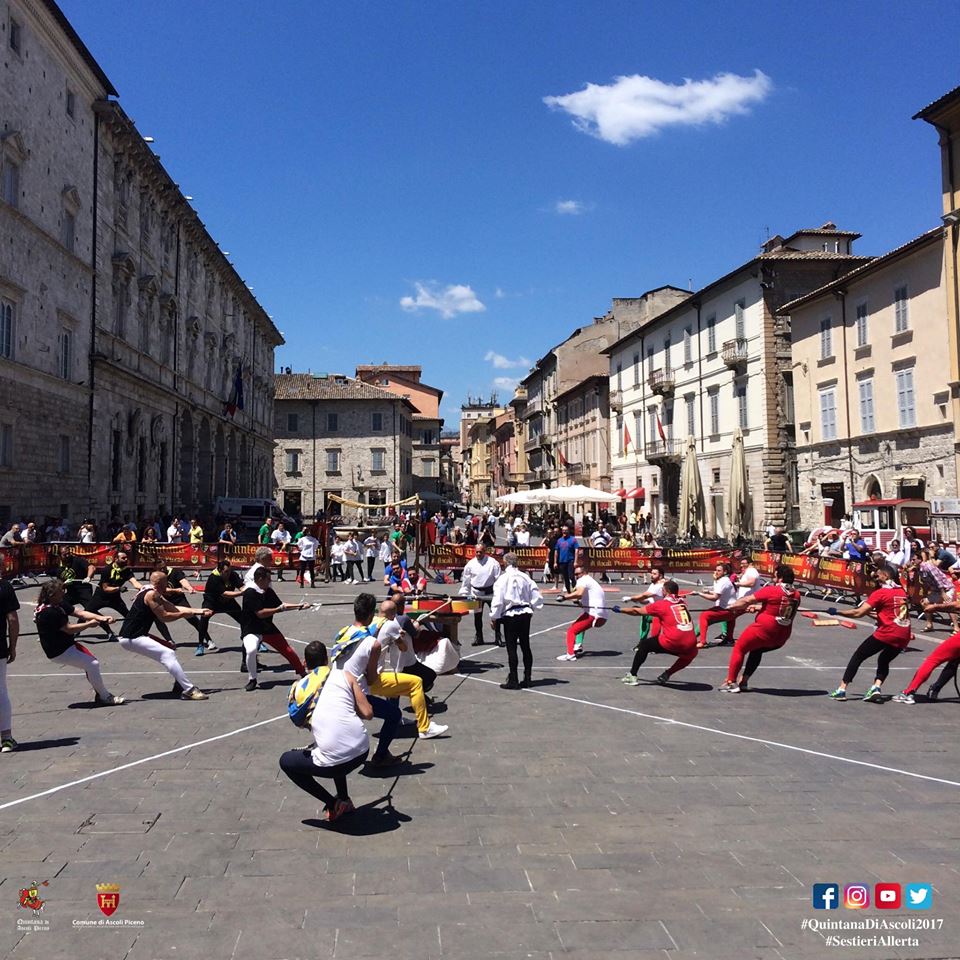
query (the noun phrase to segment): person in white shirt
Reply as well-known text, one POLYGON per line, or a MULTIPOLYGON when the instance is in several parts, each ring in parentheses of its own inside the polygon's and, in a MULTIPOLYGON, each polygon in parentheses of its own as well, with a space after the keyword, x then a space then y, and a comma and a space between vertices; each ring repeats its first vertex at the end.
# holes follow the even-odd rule
POLYGON ((533 658, 530 646, 530 626, 533 612, 543 606, 543 600, 537 585, 526 573, 518 569, 518 556, 514 553, 508 552, 504 557, 505 566, 502 574, 494 583, 490 617, 494 624, 503 622, 503 631, 508 659, 508 676, 506 681, 500 685, 502 689, 514 690, 531 686, 533 658), (518 644, 522 652, 524 669, 524 679, 518 682, 518 644))
POLYGON ((273 552, 270 547, 263 546, 258 548, 255 552, 254 557, 254 564, 250 566, 244 574, 243 585, 244 590, 255 585, 255 579, 256 571, 262 567, 271 568, 273 563, 273 552))
MULTIPOLYGON (((315 741, 313 748, 286 751, 280 758, 279 767, 297 786, 324 803, 326 821, 332 821, 355 809, 347 792, 346 778, 348 774, 363 764, 369 751, 369 736, 362 721, 374 718, 373 708, 355 676, 342 670, 332 670, 328 674, 315 704, 310 728, 315 741), (336 797, 315 781, 317 777, 335 781, 336 797)), ((312 641, 305 650, 305 659, 308 669, 323 668, 327 665, 327 648, 319 641, 312 641)))
POLYGON ((363 544, 364 555, 366 562, 366 582, 373 582, 372 575, 378 552, 379 544, 375 534, 371 533, 364 539, 363 544))
POLYGON ((901 549, 899 540, 893 539, 889 545, 889 550, 885 556, 886 562, 899 568, 905 564, 906 560, 904 551, 901 549))
POLYGON ((754 595, 762 584, 759 572, 746 557, 739 560, 740 571, 737 578, 736 585, 737 590, 736 599, 739 600, 745 597, 754 595))
POLYGON ((343 560, 345 567, 345 582, 353 584, 354 583, 363 582, 362 569, 360 563, 360 546, 354 534, 352 532, 343 545, 343 560), (357 567, 359 579, 356 579, 353 574, 354 565, 357 567))
POLYGON ((310 587, 315 589, 316 585, 315 565, 316 553, 320 543, 313 534, 311 528, 307 528, 297 542, 299 553, 297 580, 301 589, 305 586, 307 575, 309 575, 310 587))
POLYGON ((290 542, 292 538, 290 532, 286 530, 283 522, 278 522, 277 527, 270 536, 275 549, 280 553, 281 562, 278 566, 278 581, 284 581, 283 573, 288 559, 288 551, 290 542))
MULTIPOLYGON (((464 566, 459 594, 477 600, 480 604, 474 615, 475 635, 474 646, 484 645, 483 632, 483 609, 492 603, 494 584, 501 573, 501 567, 498 560, 487 554, 487 548, 481 543, 475 546, 475 557, 464 566)), ((503 646, 499 621, 493 621, 496 646, 503 646)))
POLYGON ((344 570, 344 546, 342 541, 335 539, 331 545, 330 552, 330 577, 334 581, 347 579, 344 570))
POLYGON ((518 529, 515 530, 516 547, 528 547, 530 544, 530 535, 529 531, 524 523, 521 523, 518 529))
POLYGON ((182 542, 182 536, 179 518, 174 517, 166 532, 168 542, 173 543, 178 543, 182 542))
POLYGON ((663 573, 661 569, 653 566, 650 571, 650 583, 645 591, 639 594, 630 596, 624 595, 622 599, 623 602, 643 603, 656 601, 664 598, 664 586, 663 573))
POLYGON ((578 653, 582 653, 582 644, 577 643, 578 635, 593 627, 600 628, 606 623, 606 602, 603 587, 589 574, 581 563, 577 562, 575 566, 576 585, 574 590, 561 596, 561 600, 578 600, 584 610, 574 623, 569 626, 566 635, 567 653, 556 657, 562 661, 576 661, 578 653))
MULTIPOLYGON (((730 563, 722 562, 716 565, 714 572, 714 582, 712 591, 698 591, 699 595, 714 602, 713 609, 704 610, 700 618, 698 647, 703 648, 707 642, 707 632, 710 624, 716 622, 733 623, 738 615, 728 612, 727 608, 734 602, 736 590, 731 579, 732 567, 730 563)), ((728 638, 725 642, 732 643, 732 639, 728 638)))
POLYGON ((392 560, 392 547, 387 534, 383 534, 380 539, 377 557, 384 566, 384 569, 390 565, 392 560))

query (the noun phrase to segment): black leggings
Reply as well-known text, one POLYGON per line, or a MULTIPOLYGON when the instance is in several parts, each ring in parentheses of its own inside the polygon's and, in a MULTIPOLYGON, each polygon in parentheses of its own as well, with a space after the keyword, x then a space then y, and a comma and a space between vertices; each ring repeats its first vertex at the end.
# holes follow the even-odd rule
POLYGON ((661 646, 657 637, 647 636, 638 643, 630 672, 635 677, 650 653, 670 653, 661 646))
POLYGON ((436 672, 421 662, 418 661, 412 665, 404 666, 400 672, 415 676, 421 679, 423 690, 425 694, 433 688, 437 676, 436 672))
POLYGON ((947 663, 940 674, 935 683, 931 685, 931 689, 935 689, 938 692, 952 680, 957 677, 958 667, 960 667, 960 660, 955 659, 947 663))
POLYGON ((85 612, 97 613, 104 608, 108 608, 120 613, 125 617, 129 614, 129 609, 121 596, 119 591, 107 594, 98 589, 94 593, 89 605, 84 606, 85 612))
MULTIPOLYGON (((221 614, 225 614, 232 618, 239 625, 241 622, 241 607, 234 598, 226 598, 222 605, 214 608, 214 615, 221 614)), ((209 638, 208 628, 212 617, 200 617, 200 627, 198 630, 198 642, 205 643, 209 638)))
POLYGON ((366 572, 368 580, 372 581, 373 577, 372 577, 376 560, 376 556, 371 556, 366 558, 366 562, 367 568, 366 572))
POLYGON ((879 653, 876 674, 876 679, 881 682, 887 678, 891 661, 897 657, 902 650, 876 639, 873 634, 861 643, 850 659, 842 678, 844 684, 849 684, 854 678, 863 661, 879 653))
POLYGON ((320 800, 328 807, 332 807, 335 800, 349 800, 346 781, 347 775, 362 765, 366 761, 367 751, 345 763, 325 767, 317 765, 313 760, 310 749, 303 750, 298 749, 286 751, 279 760, 280 769, 300 788, 320 800), (336 798, 317 782, 315 778, 333 779, 336 791, 336 798))
MULTIPOLYGON (((763 654, 767 652, 771 649, 780 649, 778 648, 769 648, 765 649, 758 649, 750 651, 746 659, 742 674, 742 681, 746 682, 758 668, 761 662, 763 654)), ((726 628, 729 624, 722 625, 726 628)))
POLYGON ((300 559, 298 562, 297 578, 303 583, 305 583, 305 574, 308 570, 310 574, 311 586, 315 585, 315 559, 300 559))
POLYGON ((503 635, 507 651, 510 679, 518 679, 518 645, 522 653, 524 672, 524 679, 529 680, 531 676, 533 657, 530 645, 530 629, 532 614, 520 614, 503 617, 503 635))
MULTIPOLYGON (((484 607, 492 604, 492 591, 488 594, 482 593, 474 593, 479 604, 478 608, 474 614, 475 636, 476 640, 482 641, 483 635, 483 619, 484 607)), ((498 645, 501 639, 501 626, 500 621, 495 621, 494 626, 495 639, 498 645)))

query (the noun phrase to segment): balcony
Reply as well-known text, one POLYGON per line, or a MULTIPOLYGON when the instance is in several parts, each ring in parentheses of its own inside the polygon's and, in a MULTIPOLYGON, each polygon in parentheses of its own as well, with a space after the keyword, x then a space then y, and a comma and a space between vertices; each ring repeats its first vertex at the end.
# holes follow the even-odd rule
POLYGON ((609 390, 609 405, 611 412, 618 413, 622 412, 623 406, 623 396, 621 390, 609 390))
POLYGON ((552 442, 551 437, 544 433, 540 433, 524 442, 524 451, 528 454, 533 451, 551 446, 552 442))
POLYGON ((528 398, 525 409, 524 418, 527 418, 535 414, 542 412, 543 406, 542 394, 537 394, 532 397, 528 398))
POLYGON ((723 361, 728 368, 735 369, 744 366, 748 360, 747 351, 747 342, 745 338, 737 338, 723 343, 721 353, 723 361))
POLYGON ((675 387, 675 377, 673 371, 669 369, 658 369, 650 372, 648 379, 648 384, 651 390, 654 394, 667 395, 672 395, 675 387))
POLYGON ((675 439, 668 439, 647 443, 644 448, 645 458, 649 463, 678 463, 683 457, 683 442, 675 439))

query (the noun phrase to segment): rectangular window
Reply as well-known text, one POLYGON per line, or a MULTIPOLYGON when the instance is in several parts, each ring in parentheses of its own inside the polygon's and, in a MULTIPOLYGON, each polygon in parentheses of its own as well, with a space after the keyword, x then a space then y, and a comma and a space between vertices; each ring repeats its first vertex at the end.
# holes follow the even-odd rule
POLYGON ((340 449, 328 449, 326 452, 326 468, 327 472, 340 473, 341 453, 340 449))
POLYGON ((288 473, 296 473, 300 472, 300 462, 301 452, 297 450, 287 450, 285 453, 285 471, 288 473))
POLYGON ((75 246, 76 219, 74 214, 65 208, 62 213, 61 232, 61 239, 62 245, 68 249, 71 253, 74 252, 75 246))
POLYGON ((856 345, 858 348, 866 346, 868 342, 868 324, 867 303, 863 302, 856 305, 856 345))
POLYGON ((68 328, 64 328, 61 333, 60 344, 59 367, 58 371, 60 378, 71 381, 73 372, 73 358, 72 354, 73 340, 72 332, 68 328))
POLYGON ((8 157, 3 160, 2 195, 4 201, 16 208, 19 204, 20 186, 19 188, 20 176, 20 165, 8 157))
POLYGON ((0 467, 8 468, 13 466, 13 428, 12 424, 4 423, 0 423, 0 467))
POLYGON ((685 399, 686 407, 687 436, 694 436, 695 434, 694 398, 689 397, 685 399))
POLYGON ((858 386, 861 428, 863 434, 872 434, 875 429, 874 400, 873 383, 872 379, 859 380, 858 386))
POLYGON ((664 344, 664 371, 668 373, 672 370, 671 361, 671 341, 670 337, 666 337, 664 344))
POLYGON ((21 53, 22 37, 22 29, 19 22, 11 18, 9 21, 9 29, 8 40, 10 49, 19 54, 21 53))
POLYGON ((75 94, 69 88, 66 92, 65 101, 66 114, 72 118, 75 116, 75 94))
POLYGON ((734 308, 735 322, 735 338, 740 339, 745 338, 745 319, 744 315, 745 307, 745 300, 742 299, 737 301, 734 308))
POLYGON ((716 486, 720 484, 721 480, 721 473, 720 468, 712 468, 712 483, 716 486))
POLYGON ((431 458, 423 461, 423 476, 428 477, 433 477, 435 474, 434 466, 434 462, 431 458))
POLYGON ((688 327, 684 330, 683 339, 683 346, 684 364, 690 364, 693 362, 692 349, 692 329, 688 327))
POLYGON ((639 387, 641 378, 641 360, 639 351, 633 354, 634 378, 634 387, 639 387))
POLYGON ((837 436, 836 401, 835 388, 820 390, 821 432, 823 440, 835 440, 837 436))
POLYGON ((5 299, 0 299, 0 357, 12 360, 14 353, 14 335, 15 305, 12 301, 5 299))
POLYGON ((379 412, 374 412, 372 415, 372 430, 375 432, 379 432, 383 430, 383 414, 379 412))
POLYGON ((712 435, 719 435, 720 430, 719 423, 719 391, 712 391, 709 394, 710 430, 712 435))
POLYGON ((659 432, 657 422, 658 417, 656 408, 650 408, 648 412, 649 431, 648 432, 648 441, 654 443, 659 442, 660 440, 659 432))
POLYGON ((652 347, 647 348, 647 371, 648 375, 653 373, 654 366, 654 351, 652 347))
POLYGON ((634 418, 633 435, 631 438, 634 450, 639 450, 640 448, 642 433, 642 411, 634 411, 634 418))
POLYGON ((292 433, 296 433, 299 427, 298 420, 298 414, 294 413, 287 413, 287 432, 292 433))
POLYGON ((743 430, 748 428, 747 388, 745 382, 735 386, 734 392, 737 404, 738 418, 738 425, 743 430))
POLYGON ((327 413, 327 428, 328 432, 333 433, 338 431, 338 413, 327 413))
POLYGON ((916 417, 913 376, 913 369, 896 371, 897 405, 898 403, 899 425, 902 428, 916 427, 916 417))
POLYGON ((158 491, 164 493, 167 489, 168 457, 168 445, 166 441, 159 443, 158 458, 158 491))
POLYGON ((717 349, 716 330, 716 319, 715 315, 711 315, 706 321, 707 337, 707 352, 710 354, 716 353, 717 349))
POLYGON ((825 317, 820 320, 819 331, 820 329, 820 353, 821 359, 833 358, 832 330, 832 317, 825 317))
POLYGON ((622 363, 618 361, 616 371, 616 388, 618 391, 622 389, 622 363))
POLYGON ((146 438, 140 437, 138 441, 137 450, 136 473, 136 488, 138 492, 143 492, 146 488, 147 458, 147 443, 146 438))
POLYGON ((372 455, 372 464, 371 468, 373 472, 380 473, 385 472, 385 462, 386 450, 381 448, 376 448, 371 451, 372 455))
POLYGON ((897 287, 894 292, 895 318, 895 334, 903 333, 909 329, 908 298, 908 289, 906 284, 897 287))
POLYGON ((112 435, 111 460, 111 490, 115 492, 120 490, 122 462, 122 446, 123 444, 121 431, 113 430, 112 435))

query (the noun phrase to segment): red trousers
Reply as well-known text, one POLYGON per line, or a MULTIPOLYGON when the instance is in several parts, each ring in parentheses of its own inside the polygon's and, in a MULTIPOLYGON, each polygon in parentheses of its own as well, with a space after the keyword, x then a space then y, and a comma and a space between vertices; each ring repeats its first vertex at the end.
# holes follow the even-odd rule
POLYGON ((702 612, 699 623, 699 644, 702 645, 706 644, 708 639, 707 632, 710 624, 720 622, 725 622, 732 625, 736 620, 738 615, 730 612, 726 609, 712 608, 702 612))
POLYGON ((765 651, 777 649, 784 645, 788 637, 773 635, 765 631, 754 623, 747 627, 736 641, 730 657, 728 667, 727 682, 735 683, 739 676, 745 655, 755 651, 765 651))
POLYGON ((303 663, 297 654, 283 635, 279 633, 265 634, 260 636, 261 641, 271 647, 285 658, 300 676, 305 676, 306 671, 303 663))
POLYGON ((582 613, 574 623, 569 626, 566 635, 566 643, 568 656, 574 654, 575 643, 577 635, 595 626, 600 627, 606 622, 604 618, 595 618, 586 613, 582 613))
POLYGON ((960 658, 960 633, 956 633, 950 636, 935 648, 921 664, 904 692, 915 693, 937 667, 944 663, 960 658))

